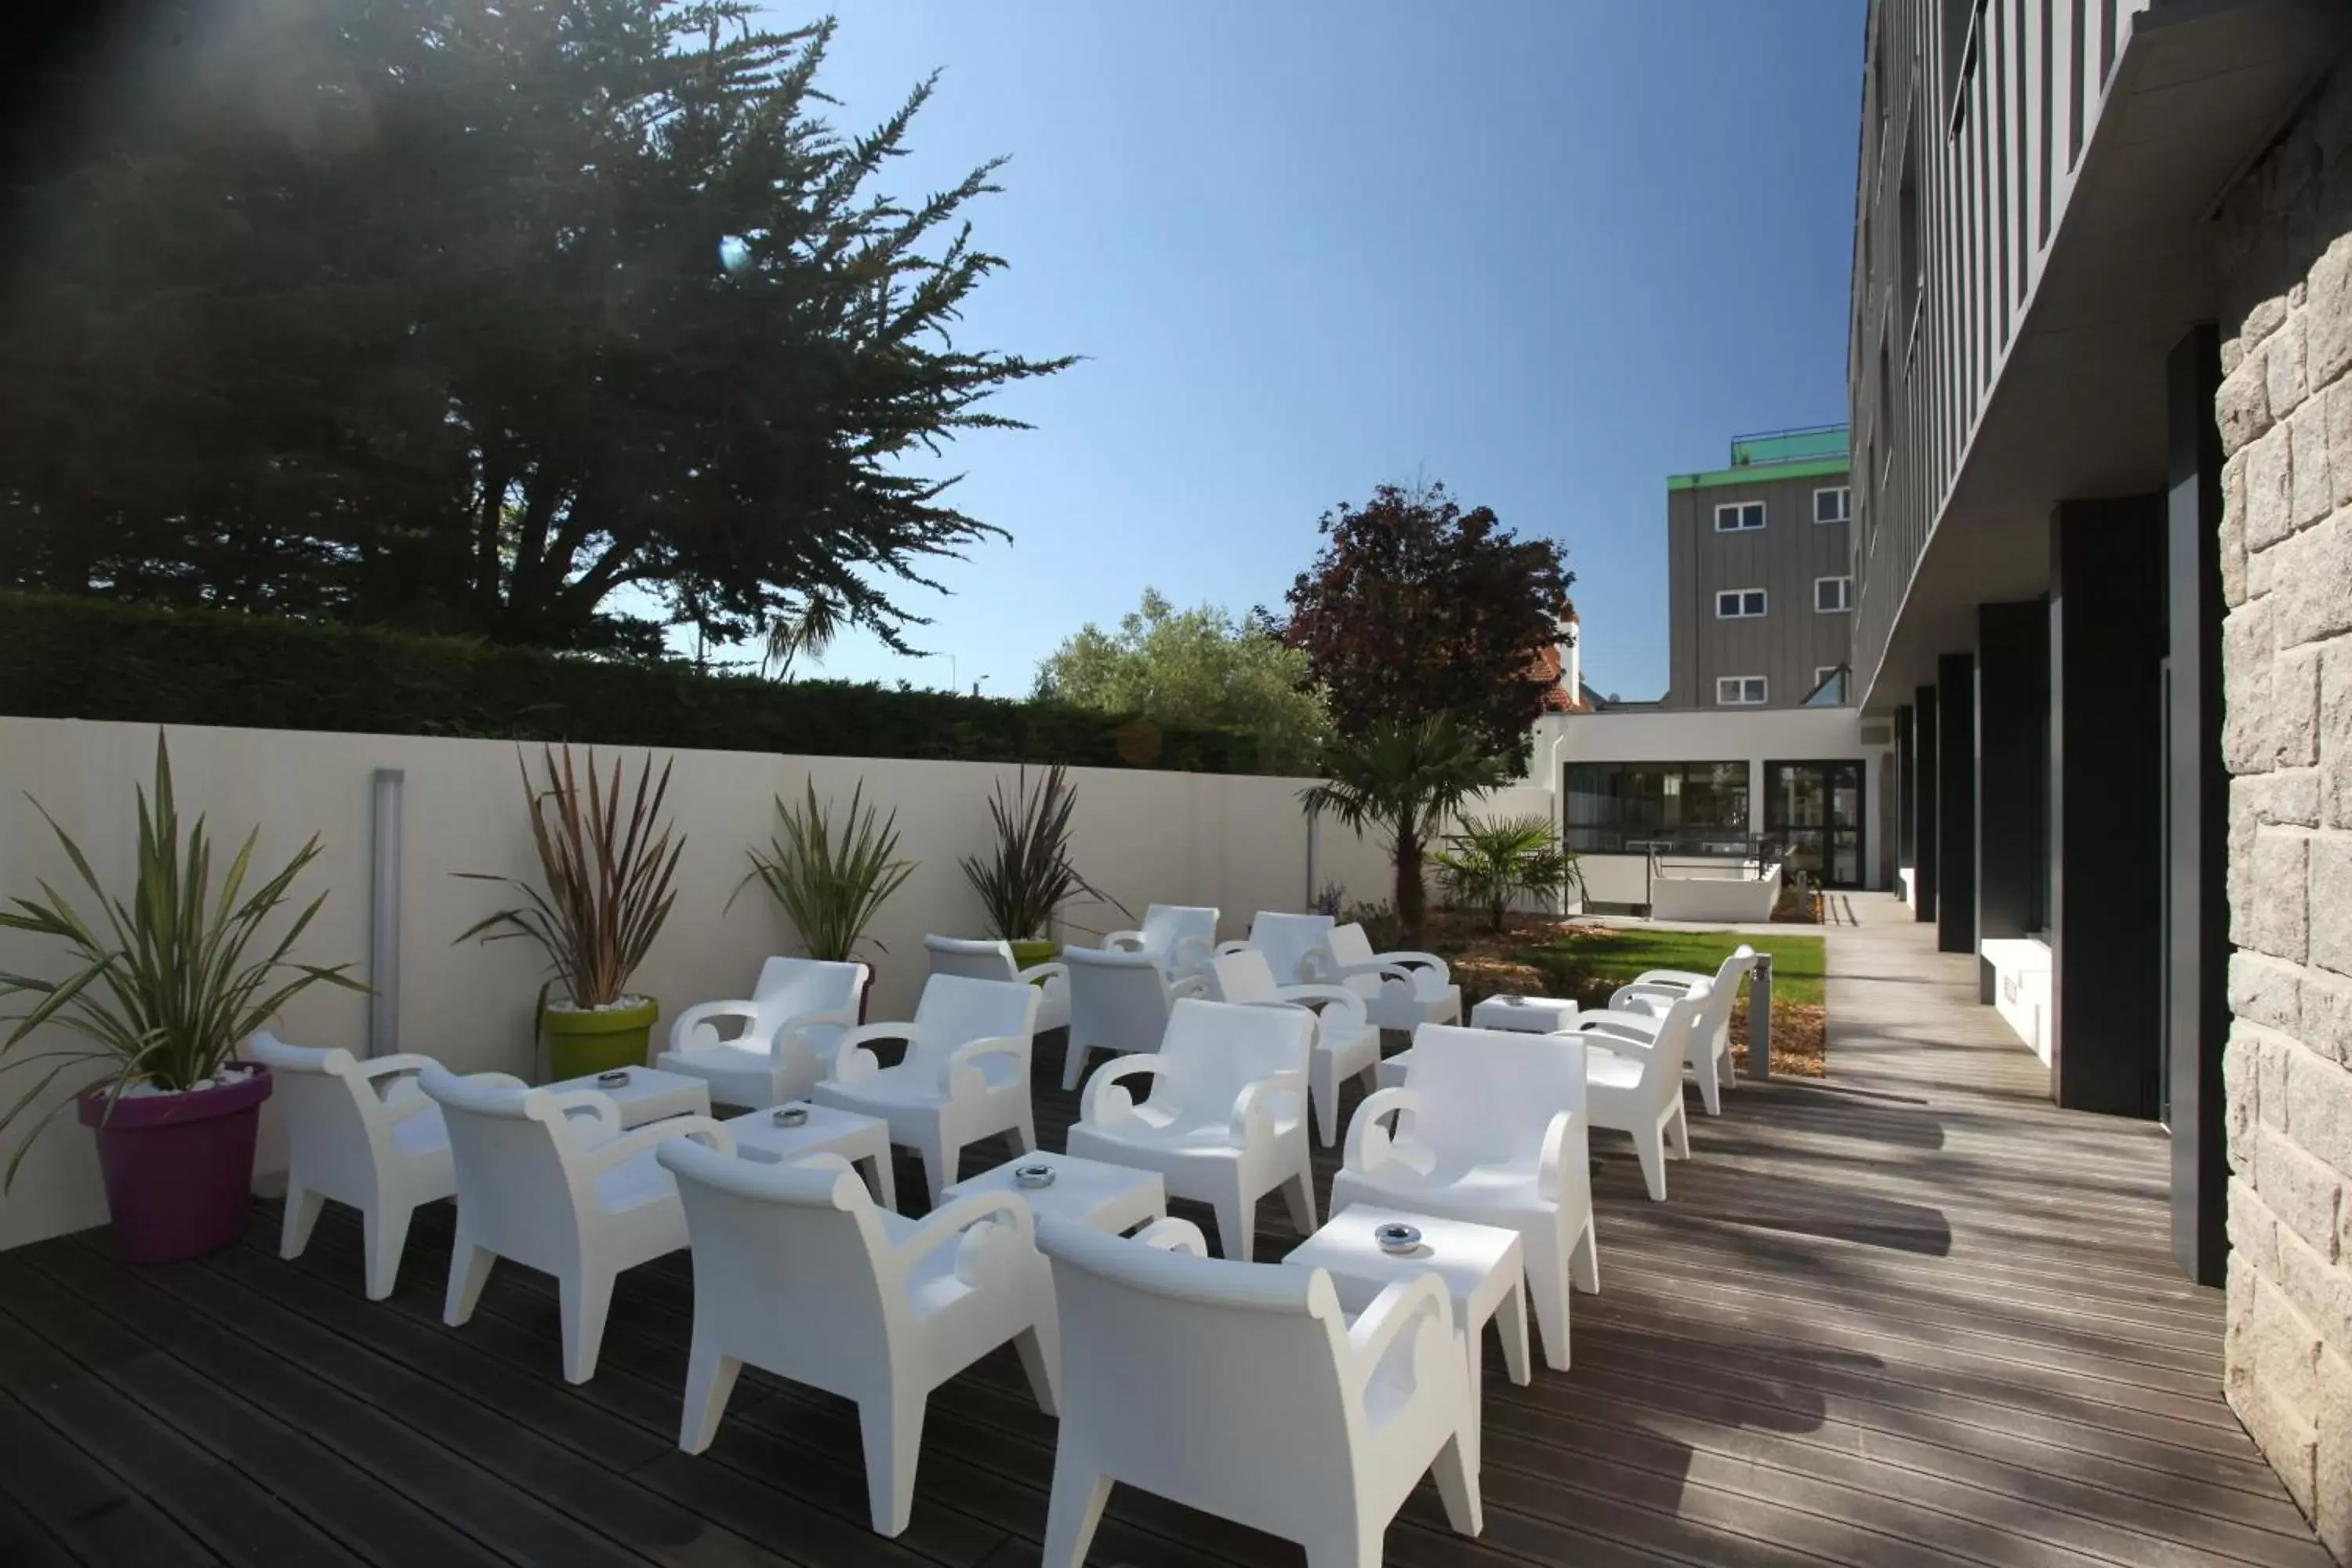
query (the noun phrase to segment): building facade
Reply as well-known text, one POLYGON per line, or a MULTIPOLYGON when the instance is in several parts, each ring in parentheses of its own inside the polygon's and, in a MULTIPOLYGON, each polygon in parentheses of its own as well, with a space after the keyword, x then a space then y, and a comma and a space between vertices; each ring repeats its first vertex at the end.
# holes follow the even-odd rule
POLYGON ((2229 1398, 2337 1558, 2352 1562, 2352 9, 2334 0, 1876 0, 1868 15, 1849 353, 1856 543, 1853 675, 1864 718, 1892 721, 1898 737, 1896 849, 1916 910, 1948 951, 1978 954, 1982 994, 2046 1055, 2058 1103, 2160 1121, 2171 1141, 2174 1253, 2191 1278, 2227 1288, 2229 1398))

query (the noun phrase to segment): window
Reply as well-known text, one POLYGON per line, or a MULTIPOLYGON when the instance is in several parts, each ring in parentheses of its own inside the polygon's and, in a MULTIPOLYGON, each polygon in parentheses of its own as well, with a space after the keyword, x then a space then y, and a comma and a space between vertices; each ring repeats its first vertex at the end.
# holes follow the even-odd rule
POLYGON ((1813 520, 1818 524, 1838 523, 1851 521, 1851 491, 1849 487, 1841 486, 1814 489, 1813 494, 1813 520))
POLYGON ((1900 249, 1896 279, 1898 313, 1890 330, 1900 334, 1906 346, 1906 370, 1916 341, 1924 277, 1924 260, 1917 149, 1915 143, 1906 149, 1898 198, 1898 239, 1900 249))
POLYGON ((1818 614, 1848 613, 1852 609, 1851 599, 1852 577, 1844 575, 1816 578, 1814 584, 1815 608, 1818 614))
POLYGON ((1764 616, 1767 613, 1767 595, 1764 588, 1726 590, 1718 592, 1717 612, 1719 618, 1752 618, 1764 616))
POLYGON ((1812 689, 1818 692, 1823 685, 1843 671, 1845 667, 1841 665, 1814 667, 1812 689))
POLYGON ((1735 531, 1763 529, 1766 525, 1766 505, 1761 500, 1717 504, 1715 511, 1716 531, 1735 531))
POLYGON ((1580 853, 1643 853, 1652 847, 1696 852, 1717 845, 1737 851, 1748 848, 1750 765, 1744 762, 1571 763, 1566 770, 1566 837, 1568 847, 1580 853))
POLYGON ((1717 702, 1724 706, 1760 706, 1767 702, 1767 679, 1759 675, 1721 677, 1717 679, 1717 702))

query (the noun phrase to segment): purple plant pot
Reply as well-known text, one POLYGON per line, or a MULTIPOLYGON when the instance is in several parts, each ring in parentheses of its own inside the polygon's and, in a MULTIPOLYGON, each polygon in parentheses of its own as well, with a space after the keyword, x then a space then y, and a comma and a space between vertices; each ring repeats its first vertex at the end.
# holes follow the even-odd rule
POLYGON ((117 1251, 128 1262, 167 1262, 215 1251, 236 1242, 243 1235, 249 1211, 259 1106, 273 1091, 268 1070, 257 1066, 240 1081, 186 1093, 118 1099, 110 1104, 104 1093, 86 1094, 78 1104, 80 1122, 94 1129, 117 1251))

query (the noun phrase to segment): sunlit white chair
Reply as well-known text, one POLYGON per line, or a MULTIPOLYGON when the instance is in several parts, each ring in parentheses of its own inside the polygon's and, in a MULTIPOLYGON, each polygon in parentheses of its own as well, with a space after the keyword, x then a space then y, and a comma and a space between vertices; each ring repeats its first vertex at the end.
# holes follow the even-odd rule
POLYGON ((1009 942, 925 936, 925 944, 932 975, 950 974, 985 980, 1034 984, 1042 998, 1034 1027, 1040 1031, 1067 1026, 1070 1016, 1069 977, 1066 963, 1051 961, 1021 969, 1015 963, 1009 942))
POLYGON ((1220 912, 1217 908, 1150 904, 1139 929, 1108 933, 1102 942, 1104 949, 1148 952, 1172 979, 1192 974, 1211 958, 1216 942, 1215 932, 1220 912))
POLYGON ((1196 973, 1175 978, 1148 952, 1075 949, 1064 952, 1070 981, 1070 1018, 1062 1085, 1066 1091, 1076 1089, 1089 1051, 1107 1050, 1118 1056, 1155 1051, 1165 1032, 1171 1008, 1181 996, 1204 994, 1205 980, 1196 973))
POLYGON ((438 1106, 423 1093, 415 1079, 433 1059, 409 1053, 361 1061, 345 1049, 297 1047, 264 1032, 247 1040, 244 1054, 271 1069, 275 1096, 288 1118, 289 1169, 281 1233, 280 1257, 292 1259, 303 1253, 324 1202, 331 1199, 359 1210, 362 1218, 367 1298, 379 1300, 392 1294, 415 1209, 456 1193, 456 1177, 446 1124, 438 1106))
POLYGON ((1058 1363, 1051 1278, 1034 1242, 1031 1210, 1015 1193, 972 1194, 915 1221, 880 1208, 845 1160, 829 1153, 784 1163, 734 1157, 679 1138, 662 1144, 657 1159, 676 1178, 692 1242, 695 1317, 678 1443, 688 1453, 701 1453, 714 1439, 732 1388, 744 1363, 857 1402, 874 1530, 898 1536, 909 1523, 926 1405, 931 1391, 1009 1340, 1016 1344, 1040 1410, 1053 1415, 1058 1363))
POLYGON ((1735 1081, 1727 1027, 1745 972, 1753 960, 1752 952, 1744 947, 1727 959, 1718 976, 1700 976, 1694 984, 1678 988, 1654 981, 1636 981, 1613 992, 1609 1008, 1579 1013, 1580 1020, 1590 1018, 1601 1033, 1643 1040, 1654 1039, 1670 1008, 1679 1000, 1697 1001, 1699 1013, 1688 1037, 1688 1064, 1696 1074, 1703 1104, 1708 1115, 1720 1115, 1722 1089, 1735 1081))
POLYGON ((685 1009, 672 1024, 669 1049, 656 1057, 656 1068, 705 1079, 713 1102, 755 1110, 805 1098, 829 1068, 841 1034, 857 1023, 859 999, 869 975, 866 964, 779 956, 765 960, 750 1000, 708 1002, 685 1009), (729 1018, 739 1022, 732 1037, 722 1037, 717 1024, 729 1018))
POLYGON ((1549 1365, 1560 1370, 1570 1365, 1570 1287, 1598 1291, 1597 1244, 1590 1186, 1586 1049, 1579 1037, 1427 1025, 1415 1031, 1411 1067, 1402 1088, 1384 1088, 1360 1103, 1350 1123, 1342 1168, 1334 1177, 1331 1202, 1335 1213, 1351 1203, 1384 1206, 1516 1230, 1520 1234, 1528 1281, 1549 1365), (1394 1133, 1384 1124, 1394 1114, 1394 1133))
POLYGON ((1648 1017, 1653 1023, 1647 1030, 1628 1022, 1619 1031, 1648 1038, 1673 1002, 1685 997, 1716 994, 1691 1038, 1690 1065, 1697 1076, 1705 1108, 1709 1115, 1720 1114, 1720 1090, 1736 1083, 1727 1029, 1741 983, 1753 969, 1756 954, 1749 945, 1740 944, 1712 976, 1687 971, 1652 970, 1612 993, 1609 1006, 1611 1012, 1648 1017))
POLYGON ((1463 1535, 1478 1535, 1483 1521, 1475 1468, 1476 1394, 1447 1291, 1431 1272, 1389 1285, 1350 1321, 1326 1270, 1258 1266, 1206 1258, 1198 1230, 1183 1220, 1163 1220, 1132 1240, 1051 1215, 1039 1221, 1039 1243, 1051 1260, 1062 1333, 1062 1407, 1043 1556, 1044 1568, 1076 1568, 1084 1561, 1115 1481, 1301 1544, 1309 1568, 1378 1568, 1389 1524, 1423 1474, 1433 1474, 1449 1524, 1463 1535))
POLYGON ((1160 1173, 1168 1194, 1211 1205, 1215 1211, 1221 1251, 1245 1262, 1253 1257, 1255 1206, 1262 1195, 1280 1188, 1298 1235, 1310 1235, 1316 1225, 1305 1095, 1315 1019, 1305 1010, 1231 1005, 1188 998, 1177 1001, 1157 1052, 1118 1058, 1093 1073, 1081 1101, 1081 1121, 1067 1131, 1069 1154, 1160 1173), (1149 1100, 1137 1105, 1125 1081, 1146 1075, 1154 1079, 1149 1100))
POLYGON ((1605 1012, 1580 1014, 1574 1026, 1561 1035, 1532 1037, 1555 1040, 1572 1034, 1586 1043, 1588 1114, 1593 1127, 1621 1130, 1632 1137, 1650 1199, 1664 1202, 1666 1193, 1664 1164, 1666 1158, 1687 1159, 1689 1151, 1682 1079, 1693 1032, 1699 1025, 1705 997, 1688 997, 1671 1004, 1653 1036, 1643 1038, 1605 1012))
POLYGON ((850 1031, 839 1041, 832 1075, 813 1091, 817 1103, 883 1120, 889 1125, 892 1143, 915 1149, 922 1161, 930 1204, 937 1206, 943 1188, 958 1180, 960 1156, 966 1144, 1000 1133, 1011 1134, 1019 1152, 1037 1148, 1029 1079, 1034 1030, 1040 1005, 1038 988, 1024 983, 935 973, 927 980, 911 1023, 873 1023, 850 1031), (866 1045, 877 1039, 904 1039, 906 1051, 899 1063, 885 1068, 866 1045))
POLYGON ((1380 1058, 1381 1035, 1368 1024, 1364 997, 1345 986, 1322 984, 1278 985, 1262 952, 1244 948, 1212 959, 1208 975, 1213 999, 1239 1005, 1302 1006, 1318 1018, 1309 1063, 1310 1095, 1320 1142, 1328 1147, 1336 1142, 1341 1131, 1339 1117, 1339 1087, 1349 1076, 1360 1077, 1367 1093, 1373 1089, 1380 1058))
POLYGON ((1252 948, 1264 953, 1278 984, 1311 984, 1316 977, 1311 972, 1318 959, 1329 963, 1328 939, 1335 923, 1333 916, 1262 910, 1254 914, 1247 939, 1220 943, 1215 952, 1220 955, 1252 948))
POLYGON ((1375 952, 1360 923, 1351 922, 1332 927, 1322 951, 1310 958, 1306 980, 1344 984, 1364 995, 1369 1017, 1376 1027, 1411 1031, 1424 1023, 1453 1024, 1462 1020, 1461 987, 1452 983, 1446 962, 1435 954, 1413 950, 1375 952))
POLYGON ((565 1379, 578 1384, 594 1373, 614 1280, 620 1272, 687 1246, 688 1232, 673 1179, 656 1162, 656 1147, 666 1139, 690 1135, 731 1153, 734 1142, 725 1127, 708 1116, 677 1116, 624 1132, 618 1106, 602 1092, 537 1089, 502 1073, 461 1077, 430 1064, 419 1075, 423 1091, 440 1105, 447 1125, 457 1177, 457 1216, 443 1319, 453 1327, 469 1320, 495 1259, 501 1258, 551 1274, 558 1281, 565 1379))

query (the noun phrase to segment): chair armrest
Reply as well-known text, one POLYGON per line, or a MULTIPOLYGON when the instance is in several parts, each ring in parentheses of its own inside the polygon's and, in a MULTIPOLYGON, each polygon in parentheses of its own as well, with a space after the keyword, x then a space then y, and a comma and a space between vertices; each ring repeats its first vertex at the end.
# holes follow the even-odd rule
POLYGON ((1604 1048, 1621 1055, 1646 1061, 1657 1052, 1655 1034, 1644 1035, 1604 1027, 1585 1027, 1580 1020, 1578 1027, 1566 1033, 1590 1035, 1596 1048, 1604 1048))
POLYGON ((939 1089, 943 1098, 955 1098, 957 1075, 968 1068, 977 1071, 972 1066, 981 1058, 992 1055, 1007 1055, 1027 1059, 1032 1043, 1025 1037, 1003 1036, 975 1038, 955 1047, 941 1066, 938 1080, 939 1089))
POLYGON ((1365 999, 1362 994, 1343 985, 1299 984, 1278 988, 1277 996, 1282 1002, 1307 1005, 1321 1018, 1323 1006, 1336 1005, 1344 1008, 1349 1022, 1359 1026, 1367 1026, 1369 1021, 1365 999))
POLYGON ((1445 960, 1434 953, 1414 950, 1396 950, 1375 954, 1375 961, 1410 970, 1434 969, 1440 985, 1451 984, 1450 967, 1445 960))
POLYGON ((1205 965, 1217 951, 1210 938, 1196 935, 1181 937, 1172 943, 1165 960, 1165 967, 1175 972, 1187 973, 1205 965))
POLYGON ((735 1152, 735 1142, 730 1131, 716 1119, 695 1114, 654 1121, 586 1151, 584 1169, 591 1178, 673 1137, 691 1137, 719 1152, 732 1155, 735 1152))
POLYGON ((419 1073, 425 1068, 435 1064, 435 1058, 422 1054, 406 1053, 357 1061, 355 1065, 360 1078, 367 1081, 391 1076, 419 1073))
POLYGON ((1133 1241, 1162 1250, 1188 1253, 1196 1257, 1205 1258, 1209 1256, 1206 1240, 1197 1225, 1188 1220, 1171 1216, 1153 1222, 1134 1235, 1133 1241))
POLYGON ((1046 962, 1016 971, 1015 979, 1024 984, 1047 983, 1049 989, 1051 981, 1059 979, 1066 987, 1068 982, 1069 970, 1067 964, 1060 962, 1046 962))
POLYGON ((1361 1100, 1351 1117, 1343 1148, 1343 1170, 1363 1173, 1373 1171, 1385 1162, 1391 1137, 1381 1121, 1392 1112, 1401 1115, 1398 1130, 1400 1136, 1422 1107, 1421 1098, 1406 1087, 1380 1088, 1361 1100))
POLYGON ((1563 1110, 1555 1114, 1548 1125, 1539 1153, 1538 1175, 1539 1198, 1556 1201, 1559 1196, 1562 1164, 1570 1133, 1577 1125, 1579 1113, 1573 1110, 1563 1110))
POLYGON ((1270 1095, 1280 1092, 1292 1092, 1303 1098, 1308 1091, 1307 1073, 1300 1071, 1281 1071, 1244 1085, 1234 1101, 1229 1123, 1230 1139, 1236 1147, 1245 1149, 1273 1138, 1272 1111, 1265 1102, 1270 1095))
POLYGON ((1654 1039, 1662 1026, 1664 1018, 1644 1014, 1610 1009, 1596 1009, 1579 1013, 1571 1022, 1578 1032, 1593 1027, 1612 1034, 1629 1035, 1644 1042, 1654 1039))
POLYGON ((1213 950, 1213 956, 1225 956, 1251 950, 1251 945, 1246 940, 1235 939, 1218 943, 1213 950))
POLYGON ((1638 985, 1663 985, 1683 990, 1713 978, 1694 972, 1667 969, 1656 969, 1641 973, 1632 984, 1638 985))
POLYGON ((1367 976, 1378 978, 1384 983, 1393 981, 1403 985, 1409 990, 1418 990, 1418 973, 1412 968, 1381 960, 1367 963, 1345 965, 1327 963, 1318 966, 1315 973, 1324 979, 1343 982, 1349 979, 1367 976))
POLYGON ((619 1135, 625 1129, 618 1104, 600 1090, 587 1089, 550 1095, 550 1100, 563 1117, 567 1126, 574 1121, 576 1112, 587 1112, 590 1119, 601 1124, 606 1136, 619 1135))
POLYGON ((1170 1002, 1188 996, 1207 998, 1208 994, 1207 975, 1196 973, 1188 974, 1168 983, 1166 994, 1170 1002))
POLYGON ((1106 934, 1102 939, 1103 951, 1142 951, 1146 946, 1142 931, 1136 930, 1123 930, 1106 934))
POLYGON ((1168 1064, 1155 1054, 1137 1054, 1113 1059, 1096 1070, 1087 1080, 1081 1107, 1081 1124, 1094 1126, 1108 1126, 1132 1116, 1132 1097, 1127 1089, 1117 1085, 1118 1079, 1143 1075, 1164 1075, 1170 1070, 1168 1064))
POLYGON ((1387 1284, 1366 1310, 1349 1326, 1348 1338, 1356 1354, 1356 1370, 1359 1385, 1389 1352, 1398 1336, 1425 1315, 1433 1318, 1443 1331, 1450 1335, 1454 1327, 1452 1302, 1444 1284, 1435 1273, 1425 1271, 1387 1284))
MULTIPOLYGON (((749 1020, 756 1016, 756 1004, 747 1000, 710 1001, 689 1006, 674 1019, 669 1037, 669 1049, 682 1052, 693 1047, 696 1030, 708 1028, 709 1020, 726 1016, 737 1016, 749 1020)), ((710 1043, 718 1043, 719 1037, 715 1029, 709 1029, 710 1043)))
POLYGON ((879 1070, 878 1058, 864 1047, 867 1041, 881 1039, 902 1039, 911 1047, 919 1037, 919 1026, 911 1023, 877 1023, 849 1028, 835 1046, 830 1076, 835 1080, 848 1085, 870 1077, 879 1070))
POLYGON ((855 1007, 836 1009, 816 1009, 789 1016, 777 1025, 768 1044, 771 1055, 781 1055, 790 1041, 799 1037, 809 1028, 823 1026, 838 1026, 845 1031, 857 1028, 855 1007))
POLYGON ((1658 984, 1635 982, 1619 987, 1611 994, 1608 1009, 1594 1009, 1595 1013, 1609 1010, 1629 1012, 1636 1010, 1631 1004, 1645 1001, 1667 1004, 1704 995, 1711 989, 1705 984, 1688 989, 1658 984))
MULTIPOLYGON (((891 1249, 902 1280, 925 1258, 947 1242, 960 1239, 973 1226, 989 1221, 1003 1223, 1027 1246, 1034 1247, 1034 1217, 1029 1205, 1015 1193, 999 1191, 970 1194, 928 1214, 891 1249)), ((968 1283, 975 1282, 966 1275, 965 1259, 959 1258, 957 1272, 968 1283)))

